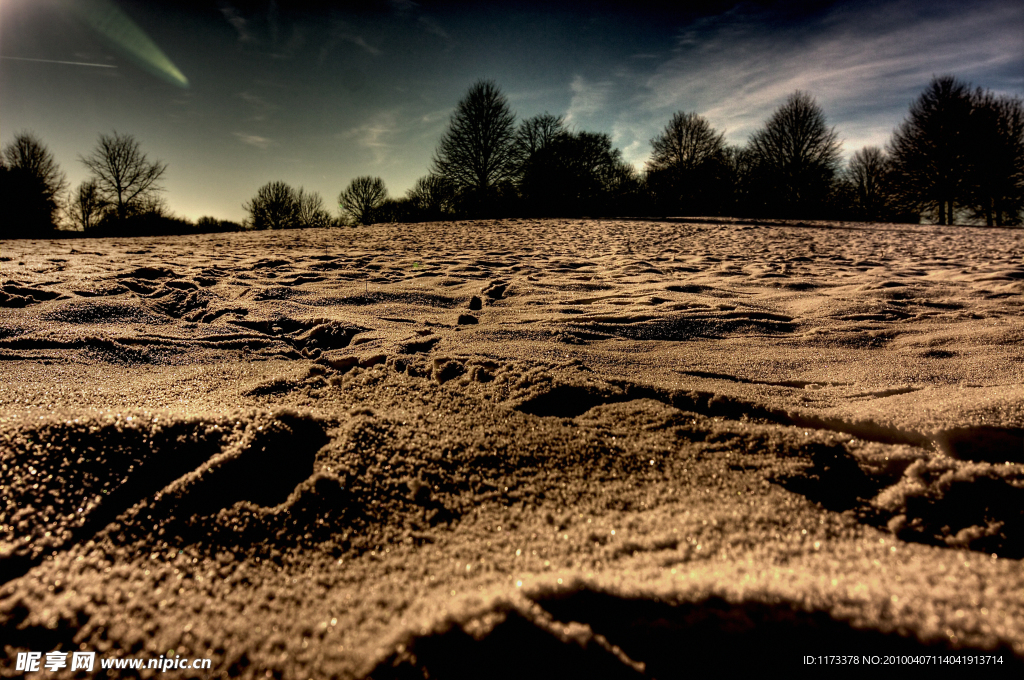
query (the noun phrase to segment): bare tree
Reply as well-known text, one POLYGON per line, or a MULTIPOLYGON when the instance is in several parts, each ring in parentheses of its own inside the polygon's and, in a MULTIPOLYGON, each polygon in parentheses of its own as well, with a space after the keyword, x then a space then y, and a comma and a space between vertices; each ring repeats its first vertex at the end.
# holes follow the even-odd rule
POLYGON ((445 178, 459 191, 472 197, 471 201, 481 208, 489 202, 502 184, 513 181, 518 168, 515 140, 515 117, 505 97, 493 81, 480 81, 472 86, 465 97, 460 101, 434 154, 431 172, 445 178))
POLYGON ((555 116, 546 112, 521 122, 515 134, 516 153, 520 162, 525 162, 534 154, 552 142, 559 136, 568 132, 563 116, 555 116))
POLYGON ((695 214, 717 213, 723 208, 730 192, 725 151, 724 134, 714 130, 706 119, 694 112, 686 113, 680 111, 676 113, 661 134, 651 140, 652 156, 647 165, 648 182, 658 204, 663 210, 672 211, 683 209, 695 214))
POLYGON ((59 201, 60 195, 66 190, 68 185, 65 173, 60 168, 52 154, 33 133, 21 132, 16 135, 14 141, 3 149, 3 156, 4 164, 11 170, 21 170, 40 180, 45 190, 44 196, 56 205, 59 201))
POLYGON ((855 216, 869 220, 884 219, 888 217, 888 159, 881 147, 867 146, 853 153, 846 170, 845 180, 848 184, 855 216))
POLYGON ((58 217, 62 194, 67 190, 67 180, 50 151, 32 133, 22 132, 16 135, 13 141, 3 148, 0 160, 3 167, 3 193, 7 219, 17 223, 10 232, 23 231, 25 236, 38 235, 55 227, 58 217))
POLYGON ((661 135, 651 140, 652 148, 652 157, 648 162, 649 171, 668 170, 684 171, 697 169, 706 163, 719 160, 725 150, 724 133, 717 133, 703 117, 695 113, 685 113, 680 111, 675 114, 661 135))
POLYGON ((1020 97, 998 96, 978 88, 972 95, 971 126, 968 132, 971 138, 970 154, 973 160, 966 165, 972 174, 967 183, 969 190, 968 202, 976 218, 983 219, 988 226, 1020 225, 1022 221, 1024 206, 1024 101, 1020 97))
POLYGON ((413 186, 406 194, 414 209, 422 219, 431 220, 440 220, 454 214, 456 193, 454 188, 448 180, 437 175, 429 174, 417 179, 413 186))
POLYGON ((301 186, 295 196, 298 224, 303 227, 312 228, 326 228, 332 226, 333 222, 329 213, 324 207, 323 200, 319 193, 304 190, 301 186))
POLYGON ((922 94, 911 104, 908 116, 895 130, 887 148, 894 170, 894 176, 903 201, 916 207, 918 211, 935 214, 938 224, 953 224, 955 208, 967 201, 967 166, 970 161, 972 141, 965 132, 969 129, 972 109, 970 86, 950 76, 943 76, 933 79, 922 94))
POLYGON ((342 214, 360 224, 368 224, 374 222, 374 211, 382 205, 387 199, 387 190, 383 180, 378 177, 361 176, 353 180, 346 189, 341 192, 338 201, 342 214))
POLYGON ((89 231, 97 226, 102 215, 104 204, 100 196, 95 180, 86 180, 80 184, 78 188, 69 195, 67 203, 69 218, 73 226, 83 231, 89 231))
POLYGON ((825 114, 809 94, 797 91, 766 121, 765 125, 750 137, 749 147, 755 166, 755 187, 765 208, 782 215, 808 214, 820 209, 828 195, 840 162, 840 142, 834 128, 827 127, 825 114))
POLYGON ((532 155, 524 165, 521 189, 527 210, 537 215, 592 215, 605 213, 611 196, 623 183, 630 180, 629 172, 624 169, 620 151, 613 147, 609 134, 581 131, 572 133, 562 133, 532 155))
POLYGON ((158 162, 149 162, 145 154, 141 152, 139 142, 130 135, 115 132, 111 135, 100 135, 97 147, 89 157, 80 157, 80 161, 93 173, 100 195, 111 207, 116 218, 122 221, 131 215, 145 212, 147 204, 151 205, 162 188, 159 183, 166 171, 166 164, 158 162))
POLYGON ((275 181, 262 186, 254 197, 242 206, 249 214, 248 222, 250 227, 257 230, 272 229, 286 229, 300 227, 297 194, 289 185, 282 181, 275 181))

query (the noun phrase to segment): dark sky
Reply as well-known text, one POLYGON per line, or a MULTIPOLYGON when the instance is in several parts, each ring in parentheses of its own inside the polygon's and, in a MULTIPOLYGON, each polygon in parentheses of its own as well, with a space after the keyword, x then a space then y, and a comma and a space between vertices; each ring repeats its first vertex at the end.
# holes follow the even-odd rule
POLYGON ((933 75, 949 74, 999 93, 1024 94, 1024 3, 1017 0, 854 2, 633 2, 422 2, 407 0, 348 2, 93 0, 0 0, 0 143, 9 143, 17 131, 32 130, 53 152, 74 186, 87 176, 77 156, 90 153, 101 131, 134 134, 149 157, 167 162, 166 199, 173 212, 194 219, 202 215, 242 220, 242 206, 264 182, 279 180, 319 192, 333 209, 339 192, 357 175, 382 176, 392 195, 401 196, 428 168, 433 150, 459 98, 478 79, 495 79, 520 119, 547 111, 564 115, 576 129, 609 132, 626 159, 641 169, 650 152, 650 141, 678 110, 700 112, 733 143, 741 144, 794 89, 810 91, 840 134, 847 155, 867 144, 882 145, 933 75), (144 57, 129 58, 121 43, 133 45, 144 57))

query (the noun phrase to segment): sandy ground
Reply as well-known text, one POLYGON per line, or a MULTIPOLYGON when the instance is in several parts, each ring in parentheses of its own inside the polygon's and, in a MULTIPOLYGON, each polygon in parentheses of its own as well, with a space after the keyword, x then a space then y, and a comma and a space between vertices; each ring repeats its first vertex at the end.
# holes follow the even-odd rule
POLYGON ((1024 658, 1024 231, 930 226, 673 221, 511 220, 160 238, 0 242, 0 645, 0 675, 22 676, 13 663, 18 651, 94 651, 105 657, 210 657, 214 671, 179 675, 304 678, 681 677, 694 670, 807 668, 805 656, 857 655, 859 664, 949 660, 1020 672, 1024 658))

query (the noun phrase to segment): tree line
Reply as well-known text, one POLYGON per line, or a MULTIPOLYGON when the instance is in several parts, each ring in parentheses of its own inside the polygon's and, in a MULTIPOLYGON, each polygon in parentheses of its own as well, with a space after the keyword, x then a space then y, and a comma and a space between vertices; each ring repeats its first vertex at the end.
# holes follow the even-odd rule
POLYGON ((78 159, 90 171, 90 177, 71 190, 65 175, 46 146, 33 133, 21 132, 0 153, 0 199, 6 213, 1 238, 44 238, 77 231, 93 236, 180 234, 241 229, 241 225, 204 216, 195 224, 170 214, 162 197, 162 181, 167 169, 166 163, 149 160, 134 136, 115 132, 101 135, 93 152, 78 159))
POLYGON ((1020 97, 997 95, 949 76, 935 77, 913 103, 885 147, 864 147, 842 164, 838 134, 811 95, 797 90, 750 136, 745 146, 730 146, 706 118, 694 112, 677 112, 651 143, 651 155, 642 173, 625 161, 607 133, 569 129, 563 117, 545 113, 519 122, 494 81, 478 81, 459 102, 435 150, 428 170, 402 198, 391 198, 381 177, 356 177, 338 196, 338 217, 332 215, 319 194, 278 181, 265 184, 243 207, 248 215, 243 225, 203 217, 194 225, 169 215, 160 194, 166 164, 149 161, 131 135, 101 135, 93 153, 80 159, 92 176, 72 192, 52 155, 34 135, 21 132, 0 154, 0 194, 10 216, 0 237, 49 236, 59 222, 99 235, 319 227, 386 222, 438 221, 463 218, 675 215, 917 222, 923 219, 942 225, 968 221, 995 226, 1020 226, 1024 220, 1024 104, 1020 97))
POLYGON ((730 146, 706 118, 694 112, 677 112, 659 135, 651 140, 651 155, 642 174, 624 160, 606 133, 570 130, 563 118, 546 113, 517 123, 507 100, 493 81, 476 82, 457 106, 437 146, 427 176, 421 177, 403 198, 389 198, 382 178, 358 177, 338 198, 343 217, 351 223, 406 222, 489 217, 640 216, 690 215, 904 222, 982 222, 990 226, 1020 226, 1024 220, 1024 102, 1018 97, 1002 96, 968 85, 951 76, 935 77, 917 98, 885 147, 864 146, 842 164, 838 132, 828 125, 823 110, 808 93, 796 91, 751 135, 745 146, 730 146))

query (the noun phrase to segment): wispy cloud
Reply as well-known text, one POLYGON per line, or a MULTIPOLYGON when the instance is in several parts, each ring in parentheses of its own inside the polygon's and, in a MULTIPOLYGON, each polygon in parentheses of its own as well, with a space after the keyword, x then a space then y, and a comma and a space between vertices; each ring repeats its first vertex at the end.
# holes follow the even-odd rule
POLYGON ((612 81, 606 80, 591 82, 577 74, 570 85, 572 96, 565 118, 566 122, 571 125, 585 123, 588 119, 601 112, 604 108, 612 91, 612 81))
POLYGON ((320 61, 323 62, 332 51, 341 43, 348 43, 356 46, 372 56, 380 56, 382 51, 370 43, 347 22, 337 17, 333 17, 330 24, 330 28, 328 37, 320 52, 320 61))
POLYGON ((238 93, 238 95, 246 104, 251 114, 246 118, 251 121, 262 121, 267 119, 269 114, 279 108, 279 107, 260 96, 247 91, 238 93))
POLYGON ((951 73, 964 78, 995 71, 1021 59, 1020 27, 1024 24, 1024 6, 1007 3, 985 3, 921 18, 907 5, 841 6, 812 25, 800 25, 766 34, 761 16, 734 11, 704 21, 680 34, 675 56, 659 66, 647 82, 648 90, 640 108, 669 115, 674 110, 696 111, 707 117, 717 129, 725 129, 731 142, 742 143, 790 93, 798 89, 810 92, 822 106, 831 123, 838 126, 849 153, 866 143, 883 144, 904 111, 934 74, 951 73), (845 122, 857 120, 855 131, 847 128, 845 122))
POLYGON ((379 166, 384 165, 392 160, 392 152, 399 146, 395 141, 403 130, 398 123, 398 111, 386 111, 374 114, 372 119, 361 125, 349 129, 339 135, 342 140, 353 143, 369 152, 374 165, 379 166))
POLYGON ((231 26, 235 29, 238 34, 239 42, 246 43, 251 43, 256 41, 256 40, 249 28, 247 21, 236 8, 228 5, 221 5, 219 9, 221 13, 231 26))
POLYGON ((418 3, 414 2, 411 0, 388 0, 388 4, 396 14, 406 14, 415 11, 419 7, 418 3))
POLYGON ((449 43, 451 43, 452 39, 448 32, 443 29, 436 21, 424 16, 420 16, 417 20, 417 23, 422 26, 425 31, 440 38, 449 43))
POLYGON ((244 144, 261 149, 265 149, 274 144, 274 140, 256 135, 249 134, 241 132, 235 132, 232 134, 244 144))

